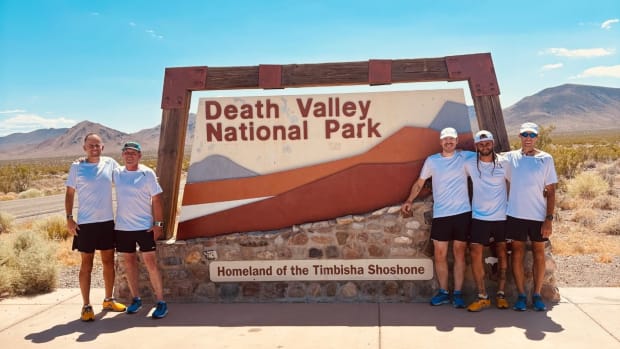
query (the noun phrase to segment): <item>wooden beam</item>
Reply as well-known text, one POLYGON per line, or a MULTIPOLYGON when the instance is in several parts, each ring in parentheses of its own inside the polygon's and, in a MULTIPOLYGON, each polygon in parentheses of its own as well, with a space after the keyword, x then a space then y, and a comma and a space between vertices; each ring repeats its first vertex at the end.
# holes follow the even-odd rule
POLYGON ((510 148, 499 99, 499 88, 490 53, 475 54, 432 58, 388 60, 375 60, 356 62, 249 66, 237 67, 188 67, 166 68, 162 101, 162 119, 157 170, 164 193, 166 234, 166 238, 172 237, 176 224, 176 215, 184 148, 191 98, 191 91, 245 89, 311 87, 442 81, 468 81, 477 116, 479 127, 491 131, 497 140, 496 150, 504 151, 510 148))

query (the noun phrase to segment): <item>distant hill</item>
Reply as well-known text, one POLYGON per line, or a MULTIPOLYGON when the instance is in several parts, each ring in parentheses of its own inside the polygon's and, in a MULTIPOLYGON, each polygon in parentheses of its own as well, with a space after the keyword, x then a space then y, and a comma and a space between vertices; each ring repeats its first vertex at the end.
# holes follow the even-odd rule
POLYGON ((506 127, 509 134, 516 134, 521 123, 529 121, 545 126, 555 125, 555 133, 590 132, 600 130, 620 129, 620 88, 612 88, 570 84, 565 84, 543 90, 534 95, 526 97, 503 111, 506 127))
MULTIPOLYGON (((0 138, 0 160, 24 159, 73 156, 79 156, 83 154, 82 144, 84 136, 93 131, 101 136, 104 144, 104 155, 118 155, 124 143, 130 140, 137 141, 141 144, 145 153, 156 153, 158 149, 160 129, 160 125, 130 134, 115 130, 100 124, 87 121, 83 121, 70 128, 37 130, 27 133, 17 133, 0 138)), ((195 123, 195 114, 190 114, 186 147, 190 145, 193 138, 193 131, 195 123)))
MULTIPOLYGON (((520 124, 527 121, 531 121, 546 127, 555 125, 554 133, 588 133, 606 130, 620 130, 620 88, 615 88, 570 84, 545 89, 531 96, 526 97, 503 111, 506 127, 509 135, 516 135, 520 124)), ((24 133, 18 133, 0 137, 0 160, 20 159, 67 156, 80 156, 83 152, 81 146, 84 135, 89 132, 96 132, 102 135, 106 149, 104 153, 113 154, 119 151, 122 143, 128 140, 135 140, 141 143, 145 152, 155 153, 158 149, 160 130, 160 125, 129 134, 114 130, 100 124, 84 121, 69 129, 45 129, 24 133)), ((190 114, 185 147, 192 145, 196 114, 190 114)), ((478 130, 474 107, 469 105, 468 110, 474 133, 478 130)))

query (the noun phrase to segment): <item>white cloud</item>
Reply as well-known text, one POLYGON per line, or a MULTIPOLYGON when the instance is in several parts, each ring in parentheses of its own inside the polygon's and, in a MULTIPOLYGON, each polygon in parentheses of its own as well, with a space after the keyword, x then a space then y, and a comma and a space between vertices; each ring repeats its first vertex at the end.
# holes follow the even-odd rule
POLYGON ((134 22, 129 22, 129 25, 133 27, 137 26, 136 25, 136 23, 134 22))
POLYGON ((158 34, 153 30, 148 29, 150 30, 145 30, 146 32, 147 33, 151 35, 151 37, 155 38, 156 39, 163 39, 163 36, 158 34))
POLYGON ((565 48, 549 48, 544 51, 543 54, 549 54, 562 57, 578 57, 582 58, 599 57, 611 55, 614 53, 614 49, 597 48, 585 49, 572 49, 572 50, 565 48))
POLYGON ((10 114, 19 113, 23 113, 26 111, 24 110, 19 109, 15 109, 13 110, 0 110, 0 114, 10 114))
POLYGON ((610 19, 605 21, 601 24, 601 28, 603 29, 610 30, 613 24, 620 22, 620 19, 614 18, 616 19, 610 19))
POLYGON ((607 78, 611 77, 612 78, 620 78, 620 65, 616 65, 614 66, 598 66, 589 68, 583 71, 583 72, 576 76, 576 78, 604 77, 607 78))
POLYGON ((23 132, 30 132, 38 129, 53 128, 59 128, 70 127, 78 123, 77 121, 63 117, 55 118, 45 118, 35 114, 20 114, 4 120, 0 120, 0 136, 4 136, 12 133, 23 132))
POLYGON ((559 69, 563 67, 563 63, 553 63, 555 64, 550 64, 544 65, 541 67, 541 71, 547 71, 552 70, 559 69))

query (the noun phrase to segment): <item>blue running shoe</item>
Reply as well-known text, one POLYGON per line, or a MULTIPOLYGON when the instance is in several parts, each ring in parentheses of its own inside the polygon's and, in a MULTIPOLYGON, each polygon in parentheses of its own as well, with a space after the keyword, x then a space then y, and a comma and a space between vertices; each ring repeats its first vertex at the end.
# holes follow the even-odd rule
POLYGON ((534 294, 532 297, 533 306, 534 310, 539 311, 544 311, 546 310, 546 306, 544 303, 540 294, 534 294))
POLYGON ((524 294, 519 294, 518 298, 513 307, 513 310, 518 311, 526 311, 527 307, 527 296, 524 294))
POLYGON ((463 297, 463 293, 459 290, 455 290, 453 294, 453 298, 452 303, 455 308, 465 308, 466 306, 463 297))
POLYGON ((130 306, 126 309, 127 314, 132 314, 138 312, 142 305, 142 302, 140 297, 134 297, 132 302, 130 306))
POLYGON ((162 301, 159 301, 156 306, 156 308, 153 312, 152 314, 152 318, 156 319, 160 319, 166 316, 168 312, 167 306, 166 302, 162 301))
POLYGON ((448 291, 443 289, 440 289, 437 294, 433 297, 432 298, 430 302, 431 305, 436 306, 450 303, 450 300, 448 291))

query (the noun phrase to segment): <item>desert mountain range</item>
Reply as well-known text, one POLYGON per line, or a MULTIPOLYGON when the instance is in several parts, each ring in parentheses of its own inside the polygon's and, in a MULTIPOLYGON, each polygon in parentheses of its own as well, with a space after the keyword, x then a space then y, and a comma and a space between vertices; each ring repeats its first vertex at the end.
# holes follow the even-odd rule
MULTIPOLYGON (((562 133, 589 132, 600 130, 620 130, 620 88, 567 84, 545 89, 531 96, 526 97, 502 111, 509 136, 516 134, 521 123, 531 121, 544 126, 555 125, 555 134, 562 133)), ((82 155, 82 139, 87 132, 96 132, 102 136, 107 154, 111 155, 120 150, 123 143, 129 140, 135 140, 141 143, 145 152, 157 153, 160 130, 160 125, 129 134, 99 124, 84 120, 71 128, 51 129, 41 129, 26 133, 15 133, 0 138, 0 160, 59 157, 82 155)), ((190 114, 186 146, 191 144, 196 114, 190 114)))

